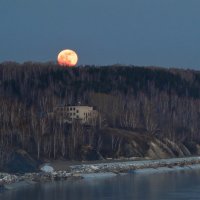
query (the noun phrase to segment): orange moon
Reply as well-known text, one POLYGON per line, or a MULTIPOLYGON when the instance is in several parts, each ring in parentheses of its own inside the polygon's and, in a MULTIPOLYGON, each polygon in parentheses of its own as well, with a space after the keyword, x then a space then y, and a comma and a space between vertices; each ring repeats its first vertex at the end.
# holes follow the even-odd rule
POLYGON ((78 60, 78 56, 76 52, 72 50, 68 49, 64 50, 63 50, 59 53, 57 58, 58 64, 62 66, 73 67, 77 64, 78 60))

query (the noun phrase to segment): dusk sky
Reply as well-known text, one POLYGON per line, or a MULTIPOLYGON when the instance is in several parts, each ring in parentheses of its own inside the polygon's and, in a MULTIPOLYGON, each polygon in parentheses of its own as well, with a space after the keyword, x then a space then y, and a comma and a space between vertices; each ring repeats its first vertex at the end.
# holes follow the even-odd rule
POLYGON ((80 65, 85 64, 104 65, 111 64, 142 65, 149 66, 153 65, 167 67, 182 67, 187 68, 200 69, 200 0, 83 0, 0 0, 0 62, 9 61, 23 62, 28 61, 38 62, 55 61, 60 50, 68 48, 78 52, 80 65))

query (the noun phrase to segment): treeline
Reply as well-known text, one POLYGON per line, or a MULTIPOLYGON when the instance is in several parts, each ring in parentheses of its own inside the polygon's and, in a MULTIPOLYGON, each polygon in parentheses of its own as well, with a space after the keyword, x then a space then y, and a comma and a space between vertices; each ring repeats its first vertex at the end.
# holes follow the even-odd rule
POLYGON ((140 67, 132 66, 125 67, 121 66, 104 66, 100 67, 88 66, 73 68, 64 68, 52 63, 33 63, 29 62, 24 64, 12 63, 0 63, 0 149, 1 163, 6 162, 6 154, 3 154, 3 149, 10 149, 21 148, 38 157, 46 157, 55 158, 62 157, 70 159, 83 159, 81 156, 88 150, 101 154, 101 135, 98 134, 100 129, 107 127, 126 129, 136 131, 142 134, 147 134, 162 138, 168 138, 176 142, 200 141, 200 75, 199 71, 140 67), (100 114, 96 123, 89 127, 86 127, 76 122, 71 125, 59 122, 55 119, 48 116, 55 106, 67 104, 76 104, 80 102, 85 105, 95 106, 100 114))

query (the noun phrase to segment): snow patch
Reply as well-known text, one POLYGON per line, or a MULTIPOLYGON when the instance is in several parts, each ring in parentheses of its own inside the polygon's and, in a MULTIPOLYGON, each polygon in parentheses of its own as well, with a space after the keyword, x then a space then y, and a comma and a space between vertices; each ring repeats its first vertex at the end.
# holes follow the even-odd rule
POLYGON ((111 172, 108 172, 104 173, 95 173, 85 174, 81 174, 81 177, 89 179, 88 178, 90 179, 97 178, 106 178, 116 176, 117 174, 111 172))
POLYGON ((89 167, 93 170, 98 170, 100 168, 97 166, 92 165, 89 167))
POLYGON ((49 165, 51 164, 45 164, 42 168, 41 166, 41 171, 48 173, 53 173, 54 172, 54 168, 51 166, 49 165))

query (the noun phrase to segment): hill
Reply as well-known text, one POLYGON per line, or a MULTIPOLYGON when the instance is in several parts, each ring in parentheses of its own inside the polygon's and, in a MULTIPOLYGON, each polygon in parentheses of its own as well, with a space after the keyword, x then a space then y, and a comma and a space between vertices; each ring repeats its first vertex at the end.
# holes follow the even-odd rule
POLYGON ((200 75, 199 71, 171 69, 165 69, 152 67, 120 66, 104 66, 100 67, 88 66, 73 68, 63 68, 51 63, 33 63, 29 62, 24 64, 12 63, 0 63, 0 164, 2 167, 7 165, 11 159, 14 152, 21 148, 33 157, 38 159, 49 158, 57 159, 61 157, 67 159, 97 159, 109 157, 136 156, 147 157, 166 157, 181 156, 193 154, 198 154, 200 139, 200 75), (60 123, 48 116, 48 112, 52 112, 53 108, 59 105, 72 104, 76 104, 80 102, 84 105, 94 106, 100 114, 97 121, 94 125, 87 127, 76 122, 72 124, 60 123), (157 155, 151 151, 153 147, 158 148, 160 145, 163 152, 157 155))

